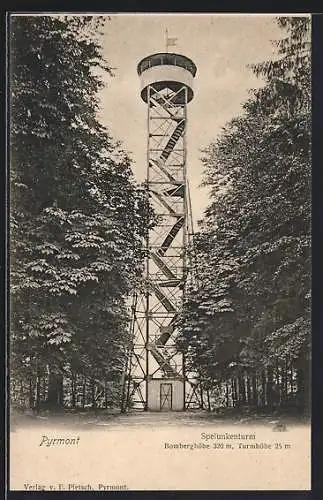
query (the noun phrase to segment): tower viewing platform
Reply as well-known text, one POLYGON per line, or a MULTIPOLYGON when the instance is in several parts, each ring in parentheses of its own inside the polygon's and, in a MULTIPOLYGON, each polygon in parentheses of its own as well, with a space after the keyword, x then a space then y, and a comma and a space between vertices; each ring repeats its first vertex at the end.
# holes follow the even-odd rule
POLYGON ((197 68, 193 61, 187 57, 179 54, 163 52, 150 55, 141 60, 137 67, 137 72, 141 79, 141 97, 147 104, 147 89, 149 85, 154 85, 155 90, 160 91, 166 87, 176 92, 185 85, 187 89, 187 103, 193 99, 193 79, 196 74, 197 68))

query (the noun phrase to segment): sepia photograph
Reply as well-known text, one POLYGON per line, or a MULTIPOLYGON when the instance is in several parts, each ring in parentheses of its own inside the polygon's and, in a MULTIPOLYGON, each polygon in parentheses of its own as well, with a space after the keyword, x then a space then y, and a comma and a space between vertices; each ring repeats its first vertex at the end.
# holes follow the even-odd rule
POLYGON ((9 214, 9 373, 10 490, 37 491, 210 490, 311 490, 311 55, 311 14, 66 13, 47 13, 13 13, 8 16, 9 214))

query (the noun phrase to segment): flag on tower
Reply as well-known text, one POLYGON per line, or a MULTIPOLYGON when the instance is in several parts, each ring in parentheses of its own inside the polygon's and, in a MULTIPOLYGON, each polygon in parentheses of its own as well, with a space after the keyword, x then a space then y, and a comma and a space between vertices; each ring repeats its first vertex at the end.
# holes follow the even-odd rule
POLYGON ((168 47, 171 47, 176 46, 177 38, 173 37, 168 37, 168 29, 165 30, 166 46, 166 52, 168 52, 168 47))
POLYGON ((176 46, 177 38, 171 37, 167 37, 167 39, 166 43, 168 47, 172 46, 176 46))

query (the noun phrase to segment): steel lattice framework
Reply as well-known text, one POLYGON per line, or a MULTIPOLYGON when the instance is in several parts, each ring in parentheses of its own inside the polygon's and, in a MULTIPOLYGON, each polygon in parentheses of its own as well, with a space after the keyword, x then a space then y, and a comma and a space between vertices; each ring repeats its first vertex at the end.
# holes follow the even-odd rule
POLYGON ((184 391, 183 409, 198 403, 197 386, 185 371, 185 359, 176 346, 177 327, 176 322, 181 309, 188 269, 187 255, 189 214, 187 192, 186 132, 187 126, 187 105, 193 96, 191 88, 185 80, 186 73, 195 71, 193 62, 183 56, 171 54, 157 54, 143 60, 139 72, 158 69, 159 75, 155 72, 143 85, 142 97, 147 104, 148 117, 147 166, 146 186, 147 192, 158 218, 158 224, 147 233, 146 246, 147 253, 144 290, 136 292, 133 299, 131 333, 133 342, 126 380, 125 405, 129 407, 147 409, 149 382, 152 378, 179 380, 183 381, 184 391), (174 78, 169 70, 170 64, 183 73, 183 78, 174 78))

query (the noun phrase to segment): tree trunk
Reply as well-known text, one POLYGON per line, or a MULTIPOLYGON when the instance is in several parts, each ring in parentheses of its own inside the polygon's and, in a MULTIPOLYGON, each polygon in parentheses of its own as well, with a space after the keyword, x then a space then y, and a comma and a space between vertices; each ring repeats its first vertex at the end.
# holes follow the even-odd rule
POLYGON ((266 373, 264 369, 261 373, 261 383, 262 387, 261 400, 261 406, 264 407, 266 406, 266 373))
POLYGON ((207 389, 207 395, 208 409, 209 413, 211 410, 211 405, 210 396, 209 389, 207 389))
POLYGON ((95 383, 94 379, 91 379, 91 405, 93 409, 96 409, 96 405, 95 392, 95 383))
POLYGON ((248 405, 252 404, 252 399, 251 384, 250 377, 248 374, 246 378, 247 392, 247 401, 248 405))
POLYGON ((258 406, 258 398, 257 381, 257 373, 256 373, 252 375, 252 400, 254 405, 257 406, 258 406))
POLYGON ((31 377, 29 380, 29 407, 31 410, 34 406, 34 402, 33 387, 33 381, 31 377))
POLYGON ((294 393, 294 389, 293 372, 293 366, 291 361, 290 366, 290 379, 291 395, 293 399, 294 393))
POLYGON ((229 384, 230 383, 226 382, 226 390, 225 397, 226 407, 229 407, 229 384))
POLYGON ((84 376, 83 380, 82 389, 82 406, 83 410, 85 408, 86 400, 86 380, 84 376))
POLYGON ((273 387, 273 369, 274 368, 270 367, 267 370, 267 403, 268 407, 272 409, 273 407, 273 399, 274 394, 273 387))
MULTIPOLYGON (((105 409, 109 408, 108 407, 107 390, 107 382, 105 379, 104 386, 104 399, 105 409)), ((125 388, 123 383, 122 392, 122 398, 124 398, 124 394, 125 388)), ((125 404, 124 403, 123 401, 121 406, 125 404)))
POLYGON ((50 370, 49 375, 48 388, 47 401, 46 401, 48 408, 55 410, 56 409, 62 408, 63 404, 63 376, 54 372, 50 370))
POLYGON ((287 376, 287 360, 285 357, 284 362, 284 364, 282 368, 282 402, 286 404, 287 400, 287 381, 288 383, 287 376))
POLYGON ((40 408, 40 371, 38 365, 37 366, 36 371, 36 375, 35 394, 35 401, 34 408, 37 414, 39 412, 40 408))
POLYGON ((233 378, 231 379, 232 395, 232 406, 234 407, 236 406, 237 398, 236 382, 235 378, 233 378))
POLYGON ((310 402, 309 379, 309 367, 305 366, 297 367, 297 397, 298 405, 301 410, 308 410, 310 402))
POLYGON ((275 370, 275 379, 277 398, 277 405, 280 406, 282 398, 281 388, 280 377, 280 370, 279 363, 278 359, 276 359, 275 370))
POLYGON ((19 404, 23 407, 25 407, 25 389, 23 381, 21 379, 20 383, 20 387, 19 404))
POLYGON ((245 380, 244 375, 239 375, 238 378, 239 396, 239 406, 242 406, 246 404, 246 395, 245 380))
POLYGON ((201 402, 199 406, 200 406, 200 409, 204 409, 204 401, 203 386, 201 382, 200 384, 200 400, 201 402))
POLYGON ((75 409, 76 405, 76 377, 74 372, 72 372, 71 377, 71 404, 73 409, 75 409))

